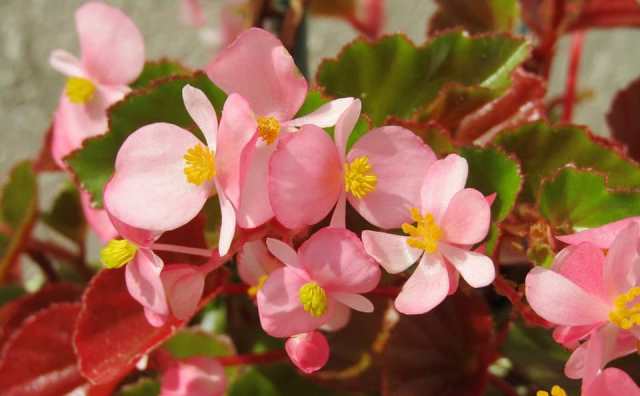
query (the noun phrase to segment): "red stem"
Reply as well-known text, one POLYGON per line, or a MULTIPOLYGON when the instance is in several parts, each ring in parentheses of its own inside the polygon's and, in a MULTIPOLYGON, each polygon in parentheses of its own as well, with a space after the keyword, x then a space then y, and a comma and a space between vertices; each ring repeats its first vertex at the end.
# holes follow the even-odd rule
POLYGON ((518 396, 518 394, 515 390, 509 383, 502 379, 490 373, 488 374, 489 380, 492 385, 499 390, 506 396, 518 396))
POLYGON ((250 365, 265 364, 273 363, 283 361, 288 358, 284 349, 280 350, 276 350, 258 354, 248 354, 225 356, 216 359, 224 366, 250 365))
POLYGON ((226 284, 222 286, 220 294, 227 295, 231 295, 246 294, 249 287, 248 285, 242 284, 226 283, 228 284, 226 284))
POLYGON ((571 122, 576 99, 577 83, 585 35, 585 31, 577 31, 572 34, 571 43, 570 58, 565 90, 562 121, 565 122, 571 122))

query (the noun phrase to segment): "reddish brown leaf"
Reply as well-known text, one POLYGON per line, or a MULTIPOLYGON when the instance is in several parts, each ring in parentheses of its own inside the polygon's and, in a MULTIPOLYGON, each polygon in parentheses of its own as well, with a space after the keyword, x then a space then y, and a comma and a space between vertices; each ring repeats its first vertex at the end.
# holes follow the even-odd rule
MULTIPOLYGON (((162 327, 152 327, 145 319, 142 306, 131 297, 126 288, 124 278, 124 268, 115 270, 104 270, 97 274, 87 288, 82 300, 82 307, 74 335, 74 344, 79 357, 80 371, 93 384, 103 384, 121 377, 131 370, 139 359, 170 337, 188 322, 171 319, 162 327)), ((207 277, 204 295, 201 301, 201 306, 216 296, 227 275, 224 270, 218 270, 207 277)))
POLYGON ((71 340, 75 321, 80 309, 80 303, 62 303, 54 305, 28 318, 23 325, 8 341, 0 362, 0 387, 4 396, 58 396, 66 393, 76 388, 86 381, 79 373, 71 340))
POLYGON ((631 157, 637 160, 640 160, 640 112, 637 110, 640 109, 640 79, 637 79, 624 89, 617 94, 607 115, 607 120, 614 138, 626 146, 631 157))

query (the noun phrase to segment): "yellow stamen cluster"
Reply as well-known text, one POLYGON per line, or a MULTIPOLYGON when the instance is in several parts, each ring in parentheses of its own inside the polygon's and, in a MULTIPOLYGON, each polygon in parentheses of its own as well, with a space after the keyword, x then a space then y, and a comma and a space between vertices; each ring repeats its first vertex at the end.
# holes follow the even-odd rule
POLYGON ((553 386, 550 394, 549 392, 540 390, 541 391, 537 391, 536 396, 567 396, 567 394, 565 390, 556 384, 555 386, 553 386))
POLYGON ((613 303, 614 308, 609 314, 610 321, 622 329, 628 330, 637 325, 640 325, 640 302, 630 306, 629 305, 634 302, 640 297, 640 287, 633 287, 623 294, 616 297, 613 303))
POLYGON ((75 104, 84 104, 90 101, 94 96, 96 90, 96 86, 89 80, 85 78, 77 77, 69 77, 66 83, 65 92, 70 101, 75 104))
POLYGON ((264 285, 268 278, 268 274, 267 276, 266 274, 259 277, 257 285, 255 285, 251 287, 247 290, 247 294, 252 298, 255 298, 257 294, 261 289, 264 285))
POLYGON ((110 269, 119 268, 131 261, 135 256, 137 252, 137 246, 129 241, 122 239, 123 240, 112 239, 100 252, 100 261, 105 267, 110 269))
POLYGON ((436 252, 438 245, 443 233, 441 229, 436 223, 432 215, 428 213, 422 216, 418 208, 413 208, 410 210, 412 219, 416 222, 416 226, 406 223, 402 224, 402 229, 404 233, 410 236, 407 240, 407 244, 411 247, 421 249, 428 253, 432 253, 436 252))
POLYGON ((372 167, 367 156, 361 156, 344 165, 344 173, 345 191, 351 193, 356 198, 360 199, 364 197, 375 190, 377 183, 377 177, 372 170, 372 167))
POLYGON ((215 162, 213 152, 202 144, 198 144, 191 148, 190 148, 184 156, 185 163, 184 172, 188 182, 196 185, 200 185, 207 181, 211 180, 216 174, 215 162))
POLYGON ((279 122, 276 118, 272 116, 266 117, 258 117, 257 121, 258 125, 258 133, 260 137, 269 145, 275 142, 280 132, 281 127, 279 122))
POLYGON ((321 286, 314 282, 308 282, 299 289, 299 299, 305 311, 311 315, 317 317, 323 316, 327 309, 327 298, 325 290, 321 286))

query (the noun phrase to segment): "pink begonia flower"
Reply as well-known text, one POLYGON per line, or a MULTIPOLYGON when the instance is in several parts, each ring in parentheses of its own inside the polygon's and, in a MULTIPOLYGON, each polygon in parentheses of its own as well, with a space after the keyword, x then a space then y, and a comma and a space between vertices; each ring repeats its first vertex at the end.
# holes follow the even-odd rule
POLYGON ((270 199, 277 220, 285 226, 293 229, 318 223, 335 207, 331 226, 344 227, 346 200, 368 221, 381 228, 387 229, 396 228, 411 219, 408 208, 419 200, 420 188, 425 176, 425 171, 436 159, 435 154, 420 138, 410 131, 398 126, 386 126, 374 129, 364 134, 347 153, 347 141, 360 115, 361 103, 357 98, 339 118, 335 130, 335 144, 324 130, 312 125, 303 126, 300 131, 283 139, 271 158, 269 179, 270 199))
POLYGON ((354 233, 342 228, 323 228, 311 236, 297 251, 279 240, 267 239, 267 245, 271 253, 284 263, 285 267, 274 270, 258 293, 257 300, 261 325, 266 332, 275 337, 287 337, 309 332, 331 322, 334 316, 343 316, 345 310, 353 309, 363 312, 372 312, 374 308, 371 302, 360 294, 368 292, 375 288, 379 281, 380 273, 379 267, 365 252, 361 242, 354 233))
POLYGON ((124 97, 130 91, 128 84, 134 81, 143 69, 145 59, 143 38, 133 21, 120 10, 100 2, 89 2, 79 7, 75 15, 76 27, 80 43, 81 60, 66 51, 58 49, 52 52, 49 60, 52 67, 68 77, 67 83, 54 117, 53 129, 52 156, 60 167, 65 168, 62 158, 79 147, 86 138, 102 134, 108 131, 106 108, 124 97))
POLYGON ((222 396, 226 393, 227 381, 223 366, 215 359, 204 357, 193 357, 176 361, 171 363, 162 376, 160 396, 222 396))
POLYGON ((283 266, 283 264, 269 253, 264 240, 258 240, 245 243, 237 256, 237 263, 238 275, 244 283, 251 286, 247 293, 252 297, 256 297, 258 291, 265 283, 270 273, 283 266))
POLYGON ((108 214, 105 210, 92 208, 90 194, 80 188, 80 197, 82 209, 86 221, 102 242, 105 243, 114 238, 118 235, 118 232, 112 224, 108 214))
POLYGON ((420 259, 419 263, 395 300, 395 309, 406 314, 420 314, 430 311, 442 302, 448 294, 452 294, 457 290, 459 274, 474 288, 484 287, 492 283, 495 277, 495 270, 492 260, 483 254, 469 250, 470 246, 481 242, 487 235, 490 223, 490 207, 484 196, 476 189, 464 188, 468 174, 468 165, 465 159, 453 153, 444 159, 434 162, 426 171, 420 198, 404 209, 411 214, 412 222, 401 225, 406 236, 372 231, 363 231, 362 238, 366 251, 382 265, 387 272, 394 274, 404 271, 420 259))
POLYGON ((322 368, 328 361, 330 352, 329 345, 325 337, 322 333, 313 330, 312 332, 296 335, 289 338, 285 344, 285 349, 290 359, 298 369, 307 374, 310 374, 322 368))
POLYGON ((573 234, 556 237, 557 239, 570 245, 575 245, 584 242, 589 242, 602 249, 609 249, 619 232, 626 228, 630 223, 635 222, 640 223, 640 217, 630 217, 598 227, 590 229, 573 234))
POLYGON ((576 348, 565 367, 565 374, 571 378, 583 378, 584 383, 588 385, 599 371, 611 360, 635 351, 640 332, 640 272, 638 266, 640 239, 640 224, 631 221, 616 237, 606 255, 595 245, 585 242, 565 248, 557 255, 551 268, 536 267, 526 276, 525 289, 527 300, 537 314, 559 327, 553 334, 557 341, 569 346, 577 346, 579 341, 584 341, 576 348))
POLYGON ((582 396, 640 396, 640 389, 627 373, 617 368, 607 368, 601 372, 589 386, 587 389, 583 390, 582 396))
POLYGON ((205 136, 206 145, 187 130, 168 123, 155 123, 142 127, 130 135, 119 149, 115 164, 115 173, 105 189, 104 196, 105 206, 112 216, 133 227, 160 232, 176 229, 192 220, 200 211, 211 194, 217 191, 222 218, 218 248, 220 255, 225 255, 228 251, 234 236, 236 227, 236 216, 233 202, 239 202, 240 187, 245 173, 244 161, 250 159, 254 144, 256 123, 246 101, 238 95, 230 95, 225 103, 219 128, 215 111, 205 94, 198 89, 188 85, 183 88, 183 97, 186 109, 205 136))
MULTIPOLYGON (((352 98, 337 99, 324 105, 311 114, 298 118, 293 118, 301 107, 307 95, 307 82, 296 66, 291 56, 281 42, 272 34, 262 29, 252 28, 242 33, 230 46, 221 51, 206 68, 208 74, 212 81, 228 94, 237 93, 248 101, 257 127, 255 131, 258 137, 255 144, 255 152, 249 166, 246 179, 243 183, 239 202, 232 201, 238 210, 237 216, 238 226, 245 228, 256 228, 273 217, 273 210, 269 200, 268 181, 269 160, 279 140, 304 125, 312 124, 322 128, 335 125, 338 118, 353 101, 352 98)), ((306 181, 289 181, 296 186, 306 181)))

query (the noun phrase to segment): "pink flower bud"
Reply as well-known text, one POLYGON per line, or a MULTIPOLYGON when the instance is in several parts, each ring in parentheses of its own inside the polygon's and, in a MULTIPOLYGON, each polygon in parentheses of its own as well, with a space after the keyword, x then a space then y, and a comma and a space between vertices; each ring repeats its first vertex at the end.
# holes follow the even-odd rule
POLYGON ((310 374, 322 368, 328 360, 329 356, 329 346, 327 341, 323 334, 314 330, 313 332, 306 333, 290 337, 285 344, 286 351, 289 357, 296 367, 305 373, 310 374))

